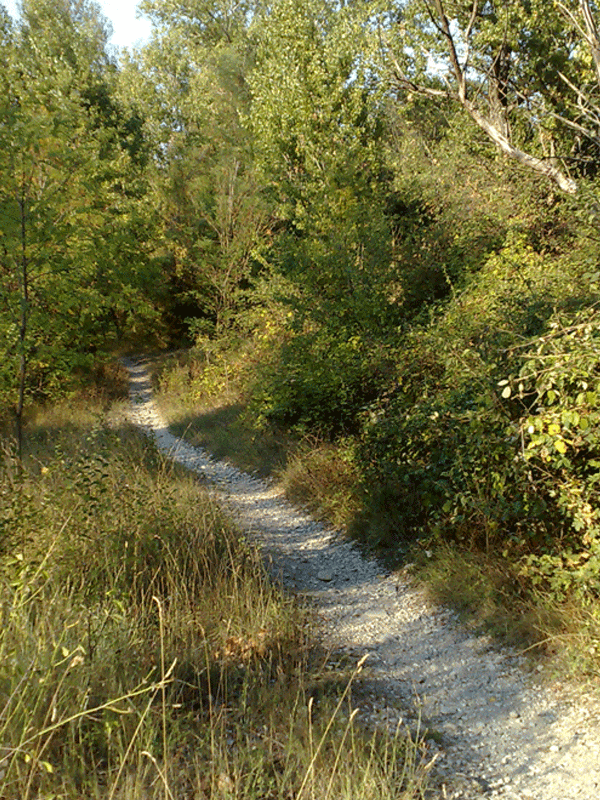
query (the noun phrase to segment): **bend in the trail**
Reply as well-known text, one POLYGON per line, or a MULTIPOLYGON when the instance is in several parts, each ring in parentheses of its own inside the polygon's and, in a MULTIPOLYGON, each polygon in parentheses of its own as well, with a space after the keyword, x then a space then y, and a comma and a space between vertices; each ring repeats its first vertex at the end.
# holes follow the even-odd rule
POLYGON ((587 702, 561 686, 541 686, 524 669, 524 662, 512 653, 493 649, 488 639, 471 634, 459 626, 450 612, 431 606, 420 591, 397 576, 383 572, 377 561, 365 559, 356 547, 286 502, 279 489, 244 473, 172 435, 153 402, 150 379, 142 360, 123 360, 130 374, 132 421, 153 437, 159 450, 205 479, 211 492, 270 558, 274 571, 289 589, 311 599, 321 616, 323 640, 333 648, 359 656, 367 653, 372 696, 364 701, 363 715, 368 722, 395 726, 402 717, 409 724, 421 714, 436 735, 430 749, 438 755, 437 797, 448 799, 502 798, 506 800, 600 800, 600 733, 598 700, 587 702))

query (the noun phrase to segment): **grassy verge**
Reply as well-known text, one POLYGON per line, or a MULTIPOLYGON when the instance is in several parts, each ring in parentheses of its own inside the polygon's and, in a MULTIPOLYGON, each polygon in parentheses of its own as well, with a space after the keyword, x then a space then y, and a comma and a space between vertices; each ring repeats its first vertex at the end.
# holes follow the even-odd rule
POLYGON ((592 686, 600 674, 600 610, 597 606, 574 599, 568 602, 559 602, 547 592, 537 591, 524 584, 516 567, 509 562, 485 554, 466 551, 450 544, 444 543, 426 547, 414 548, 411 554, 415 559, 413 571, 426 586, 436 601, 457 610, 462 620, 474 630, 490 634, 497 640, 528 656, 532 665, 541 670, 549 677, 569 678, 592 686))
POLYGON ((291 501, 307 508, 317 517, 341 528, 347 526, 359 508, 359 475, 355 464, 351 440, 326 442, 313 435, 307 436, 272 425, 258 419, 247 391, 247 382, 253 378, 247 363, 247 353, 225 348, 207 367, 202 352, 188 351, 169 356, 157 357, 151 361, 155 377, 156 399, 169 422, 171 430, 191 443, 206 449, 217 458, 227 460, 242 470, 274 479, 281 484, 291 501))
MULTIPOLYGON (((154 365, 158 399, 175 432, 243 469, 272 477, 282 483, 290 500, 309 508, 318 516, 342 528, 350 529, 360 537, 361 515, 361 476, 353 454, 355 443, 348 439, 329 444, 312 437, 297 438, 264 424, 257 425, 250 400, 246 393, 249 383, 244 364, 236 362, 236 352, 225 351, 220 362, 213 360, 208 375, 204 372, 201 353, 190 352, 156 361, 154 365), (225 364, 230 377, 225 381, 225 364)), ((458 610, 463 620, 474 629, 491 634, 498 640, 530 655, 533 661, 547 663, 551 672, 586 680, 600 674, 600 613, 597 608, 577 602, 561 603, 547 593, 533 590, 520 579, 517 569, 506 560, 443 543, 405 542, 399 530, 396 536, 401 545, 396 551, 383 553, 395 567, 410 560, 412 574, 427 587, 435 600, 458 610)), ((381 519, 368 521, 372 541, 374 525, 381 525, 381 541, 390 540, 388 526, 394 523, 393 510, 381 508, 381 519)))
POLYGON ((75 403, 40 414, 30 421, 26 462, 21 477, 7 440, 0 460, 0 796, 3 800, 179 798, 244 798, 260 800, 351 798, 409 800, 423 795, 425 752, 402 732, 371 735, 355 725, 350 694, 360 679, 356 669, 335 669, 311 643, 309 614, 268 583, 257 556, 188 475, 164 462, 117 414, 108 426, 100 402, 93 411, 75 403))

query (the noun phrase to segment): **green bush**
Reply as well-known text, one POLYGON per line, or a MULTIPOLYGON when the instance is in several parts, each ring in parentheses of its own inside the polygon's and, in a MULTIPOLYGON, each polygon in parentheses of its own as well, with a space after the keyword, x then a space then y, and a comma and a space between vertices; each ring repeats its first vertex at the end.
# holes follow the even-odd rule
POLYGON ((292 427, 301 432, 307 430, 317 431, 327 437, 357 431, 360 426, 360 417, 368 403, 378 395, 388 378, 391 364, 386 347, 353 329, 326 325, 316 326, 312 329, 296 335, 283 345, 279 361, 272 365, 261 388, 261 400, 264 414, 272 422, 292 427))
POLYGON ((520 458, 523 470, 527 472, 529 492, 546 499, 549 513, 549 539, 542 550, 530 554, 523 564, 523 572, 535 582, 548 584, 555 593, 600 594, 600 490, 600 314, 592 306, 574 316, 554 315, 546 333, 522 351, 520 369, 503 380, 504 394, 522 406, 524 413, 519 417, 520 458))
POLYGON ((375 542, 395 547, 401 539, 431 536, 516 559, 523 581, 561 596, 600 594, 598 537, 600 442, 598 430, 600 389, 599 316, 595 306, 595 284, 572 256, 569 261, 540 255, 520 234, 508 238, 504 248, 489 258, 482 273, 427 326, 411 329, 403 338, 398 358, 396 383, 371 406, 361 446, 366 502, 367 535, 375 542))

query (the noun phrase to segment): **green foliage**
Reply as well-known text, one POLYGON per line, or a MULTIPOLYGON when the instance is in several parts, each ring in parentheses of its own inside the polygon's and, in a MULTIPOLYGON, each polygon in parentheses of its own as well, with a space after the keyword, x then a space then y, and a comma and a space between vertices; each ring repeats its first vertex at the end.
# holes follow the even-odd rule
POLYGON ((529 471, 530 491, 545 498, 553 521, 554 542, 547 552, 531 554, 523 566, 523 574, 532 574, 533 581, 548 583, 557 595, 574 591, 582 595, 600 593, 599 571, 600 555, 598 512, 600 497, 598 490, 599 440, 598 436, 600 373, 598 354, 598 315, 593 306, 573 316, 553 315, 545 335, 538 338, 520 353, 522 365, 517 374, 506 379, 504 394, 522 403, 528 412, 520 417, 521 456, 529 471))
POLYGON ((194 330, 184 330, 197 319, 218 331, 227 327, 248 304, 248 295, 263 267, 263 251, 270 241, 269 208, 254 167, 252 141, 241 123, 250 102, 247 78, 252 66, 252 47, 248 37, 249 5, 232 7, 226 3, 147 3, 143 6, 156 25, 153 40, 124 66, 120 82, 125 97, 145 111, 147 132, 157 152, 153 172, 154 201, 160 218, 159 242, 168 290, 163 298, 171 327, 178 333, 186 332, 193 342, 194 330))
MULTIPOLYGON (((539 2, 492 4, 410 2, 397 14, 381 16, 377 48, 373 44, 373 7, 282 0, 267 8, 230 7, 219 3, 146 3, 156 23, 156 41, 122 73, 132 96, 145 109, 158 151, 154 179, 161 216, 166 272, 177 299, 172 311, 187 318, 199 348, 180 389, 202 403, 213 396, 250 400, 254 432, 272 426, 330 442, 350 435, 360 456, 351 469, 361 471, 370 540, 395 547, 400 539, 426 535, 518 561, 523 581, 566 594, 593 592, 596 510, 593 387, 595 343, 592 320, 587 343, 573 334, 561 343, 560 356, 547 351, 555 324, 566 331, 581 324, 597 299, 590 273, 595 245, 585 239, 582 215, 598 201, 589 176, 573 205, 558 200, 544 181, 499 156, 485 126, 472 124, 482 114, 511 144, 559 169, 556 154, 568 155, 567 169, 592 176, 595 145, 587 145, 585 170, 576 136, 586 137, 585 111, 572 105, 574 87, 590 86, 594 78, 588 48, 563 10, 539 2), (460 76, 450 68, 449 86, 429 72, 425 51, 448 61, 447 39, 431 21, 443 17, 447 13, 462 57, 468 44, 471 53, 464 70, 467 105, 454 103, 460 76), (398 69, 410 78, 399 90, 385 83, 376 51, 381 44, 395 48, 398 69), (243 359, 227 364, 242 336, 249 343, 243 359), (541 390, 545 373, 551 367, 553 388, 541 390), (269 332, 261 313, 274 316, 269 332)), ((239 416, 237 405, 204 427, 239 416)))
POLYGON ((302 303, 302 296, 306 291, 305 313, 322 322, 323 316, 335 315, 347 325, 355 322, 369 326, 390 313, 384 287, 391 265, 391 234, 386 215, 385 193, 387 181, 380 144, 384 128, 380 92, 369 59, 369 45, 365 23, 365 9, 359 4, 338 9, 321 2, 303 3, 285 0, 276 4, 265 20, 259 19, 254 32, 257 39, 255 67, 249 77, 252 99, 248 120, 258 164, 269 191, 282 233, 274 242, 274 258, 277 268, 300 288, 295 304, 302 303))
POLYGON ((2 113, 6 123, 0 129, 0 344, 3 355, 0 370, 0 404, 14 404, 19 418, 25 398, 33 394, 49 396, 69 390, 80 372, 93 364, 93 353, 135 328, 134 318, 147 322, 154 317, 148 284, 155 280, 144 246, 150 227, 143 201, 144 181, 139 173, 144 160, 135 118, 114 100, 114 66, 105 54, 106 34, 95 7, 31 0, 23 4, 23 15, 10 39, 2 43, 2 113))
POLYGON ((282 347, 279 359, 262 378, 258 389, 262 413, 275 422, 290 425, 299 430, 317 430, 327 436, 357 430, 366 405, 376 396, 388 377, 391 366, 386 348, 366 335, 348 328, 314 325, 313 329, 294 335, 282 347))
MULTIPOLYGON (((595 64, 580 14, 588 3, 490 3, 410 1, 399 11, 361 2, 335 6, 321 0, 280 0, 268 6, 207 0, 146 1, 142 6, 155 25, 152 42, 117 66, 107 55, 105 25, 94 6, 80 0, 27 0, 16 25, 1 16, 0 177, 0 405, 22 417, 25 401, 66 393, 107 349, 167 328, 172 340, 186 334, 197 346, 188 365, 164 381, 198 404, 218 396, 230 405, 205 422, 205 434, 224 451, 222 424, 243 427, 247 451, 270 423, 273 440, 285 429, 321 443, 294 478, 300 492, 311 492, 311 472, 325 476, 351 452, 348 475, 362 474, 368 537, 395 548, 400 539, 424 535, 516 560, 522 581, 566 597, 598 594, 597 383, 597 131, 595 64), (531 172, 501 157, 489 137, 491 126, 550 177, 577 175, 579 195, 567 205, 531 172), (425 53, 452 67, 432 76, 425 53), (383 80, 393 49, 397 85, 383 80), (448 40, 454 36, 459 62, 449 65, 448 40)), ((93 570, 100 538, 122 555, 118 590, 137 585, 136 564, 144 563, 144 574, 157 574, 173 545, 140 535, 126 552, 122 528, 98 527, 112 512, 105 462, 94 459, 64 467, 63 483, 75 497, 89 536, 72 536, 78 550, 89 555, 88 589, 101 593, 114 578, 93 570)), ((34 499, 22 488, 2 510, 0 549, 28 543, 34 499)), ((123 502, 128 529, 139 530, 137 510, 152 503, 140 488, 131 508, 123 502)), ((154 590, 140 583, 140 597, 154 590)))
POLYGON ((452 98, 503 152, 528 168, 552 178, 563 191, 574 193, 579 188, 569 173, 593 174, 598 166, 597 120, 592 110, 598 83, 594 51, 598 44, 597 24, 593 22, 596 11, 587 1, 549 4, 540 0, 478 4, 449 0, 412 0, 404 6, 401 25, 386 25, 386 43, 390 49, 395 77, 404 89, 417 92, 437 103, 452 98), (431 74, 431 61, 436 64, 436 75, 431 74))
POLYGON ((595 293, 585 268, 576 268, 572 255, 568 279, 564 260, 537 253, 519 233, 510 237, 501 251, 489 257, 479 277, 425 328, 411 330, 403 340, 396 385, 373 405, 362 445, 366 485, 380 487, 371 491, 372 537, 391 547, 399 539, 427 534, 522 561, 522 578, 563 598, 569 594, 596 595, 600 589, 597 579, 597 484, 598 442, 596 437, 598 372, 597 315, 593 302, 595 293), (383 508, 391 517, 387 528, 380 523, 383 508))
POLYGON ((280 214, 301 229, 303 220, 311 221, 311 203, 316 202, 319 190, 324 190, 322 201, 336 202, 335 195, 328 199, 327 194, 349 187, 348 175, 351 170, 359 183, 374 179, 379 157, 376 146, 381 122, 377 107, 375 75, 370 71, 368 44, 365 27, 366 10, 359 4, 338 9, 319 0, 303 3, 296 0, 282 0, 273 6, 265 17, 258 17, 253 32, 257 39, 255 68, 250 76, 252 99, 249 119, 259 162, 266 176, 272 180, 271 188, 281 206, 280 214))

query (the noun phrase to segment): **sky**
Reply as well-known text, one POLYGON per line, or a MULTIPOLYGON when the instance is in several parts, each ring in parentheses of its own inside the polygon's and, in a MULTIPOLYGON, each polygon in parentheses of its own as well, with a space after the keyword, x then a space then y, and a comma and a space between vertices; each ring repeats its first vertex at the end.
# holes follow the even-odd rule
MULTIPOLYGON (((109 19, 113 28, 113 34, 110 43, 118 47, 131 47, 137 44, 141 44, 149 38, 151 26, 148 19, 136 19, 136 10, 139 0, 96 0, 102 11, 103 15, 109 19)), ((14 18, 16 14, 17 0, 0 0, 1 3, 14 18)))

